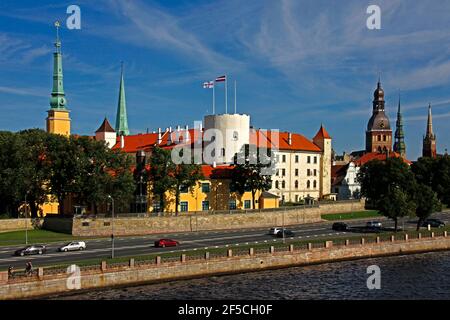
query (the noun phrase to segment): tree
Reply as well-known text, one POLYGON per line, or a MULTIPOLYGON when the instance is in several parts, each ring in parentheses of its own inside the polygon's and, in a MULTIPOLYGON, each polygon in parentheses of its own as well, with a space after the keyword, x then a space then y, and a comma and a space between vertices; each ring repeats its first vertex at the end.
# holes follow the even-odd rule
POLYGON ((361 185, 361 194, 369 199, 372 204, 385 216, 395 221, 395 230, 397 232, 398 218, 407 216, 415 210, 414 195, 415 179, 413 174, 408 165, 399 158, 390 158, 385 161, 374 160, 369 162, 363 166, 358 174, 358 180, 361 185))
POLYGON ((437 212, 442 210, 442 205, 438 198, 436 193, 429 186, 422 184, 418 184, 416 188, 415 195, 415 199, 416 209, 415 213, 418 218, 417 231, 419 231, 421 225, 432 213, 437 212))
POLYGON ((192 191, 192 188, 197 184, 199 180, 204 179, 203 172, 202 174, 201 166, 196 164, 177 164, 173 173, 174 181, 175 182, 172 189, 175 194, 175 212, 178 213, 178 208, 180 200, 180 196, 181 188, 186 188, 190 191, 192 191))
POLYGON ((272 184, 271 175, 264 170, 270 171, 271 165, 270 158, 266 149, 259 148, 254 150, 248 145, 246 145, 241 152, 238 153, 235 158, 237 164, 232 172, 232 186, 239 194, 243 195, 246 191, 250 191, 252 195, 252 206, 254 210, 256 207, 256 203, 255 199, 257 191, 266 191, 270 189, 272 184))
POLYGON ((150 167, 149 174, 149 180, 151 181, 151 185, 153 194, 159 198, 160 210, 164 212, 166 200, 165 197, 165 193, 169 190, 171 190, 176 183, 175 177, 171 174, 175 171, 175 164, 171 160, 171 152, 167 150, 157 147, 155 147, 152 152, 151 156, 149 160, 150 167))

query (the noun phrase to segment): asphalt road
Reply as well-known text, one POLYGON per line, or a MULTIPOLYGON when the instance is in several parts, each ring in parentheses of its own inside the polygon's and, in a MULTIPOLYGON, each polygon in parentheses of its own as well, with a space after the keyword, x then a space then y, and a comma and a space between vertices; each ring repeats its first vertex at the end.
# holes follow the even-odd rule
MULTIPOLYGON (((182 233, 127 237, 115 237, 115 257, 132 256, 168 252, 177 252, 224 247, 237 247, 241 245, 268 243, 283 241, 268 234, 268 228, 255 228, 237 230, 182 233), (180 242, 179 247, 165 248, 157 248, 153 246, 154 241, 162 238, 171 238, 180 242)), ((86 251, 68 252, 58 252, 57 248, 68 242, 54 243, 47 245, 47 254, 21 257, 13 256, 14 251, 25 246, 14 246, 0 247, 0 268, 12 266, 17 270, 24 269, 26 261, 32 261, 35 268, 41 265, 48 265, 66 263, 88 259, 109 258, 111 254, 111 239, 85 240, 87 247, 86 251)), ((318 223, 292 226, 287 228, 295 233, 294 239, 306 240, 311 239, 324 239, 332 237, 347 237, 351 235, 362 235, 362 232, 337 232, 331 229, 333 222, 322 222, 318 223)), ((366 222, 375 219, 369 218, 355 221, 348 221, 347 224, 351 227, 365 226, 366 222)), ((415 224, 406 218, 404 222, 400 221, 398 226, 406 229, 415 230, 415 224)), ((435 214, 433 218, 438 218, 449 224, 450 220, 450 212, 435 214)), ((393 222, 384 218, 377 219, 383 222, 383 228, 390 228, 394 226, 393 222)))

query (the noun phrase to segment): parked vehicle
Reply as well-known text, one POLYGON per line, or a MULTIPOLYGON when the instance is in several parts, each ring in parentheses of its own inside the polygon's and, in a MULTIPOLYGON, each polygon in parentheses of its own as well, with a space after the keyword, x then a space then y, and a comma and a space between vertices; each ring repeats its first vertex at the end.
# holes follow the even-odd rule
POLYGON ((269 231, 269 235, 277 235, 278 232, 283 230, 283 228, 279 227, 273 227, 275 228, 271 228, 269 231))
POLYGON ((33 245, 17 250, 16 250, 14 254, 17 256, 34 255, 38 254, 40 255, 46 253, 46 247, 43 245, 33 245))
POLYGON ((382 223, 378 221, 369 221, 368 223, 367 221, 366 227, 370 229, 381 229, 382 227, 382 223))
POLYGON ((442 221, 438 219, 433 219, 429 218, 431 219, 426 219, 422 224, 423 227, 428 227, 429 224, 432 228, 438 228, 445 227, 446 224, 442 221))
POLYGON ((348 225, 345 223, 341 222, 337 222, 332 225, 332 230, 339 231, 347 231, 348 229, 348 225))
POLYGON ((58 250, 62 252, 75 251, 81 251, 86 249, 86 245, 85 242, 81 241, 73 241, 75 242, 71 242, 59 248, 58 250))
POLYGON ((154 247, 160 247, 164 248, 165 247, 169 247, 178 246, 180 243, 177 241, 170 239, 161 239, 156 241, 155 241, 154 245, 156 246, 154 247))
MULTIPOLYGON (((290 237, 294 237, 295 236, 294 232, 290 231, 291 230, 284 229, 284 237, 286 238, 290 237)), ((281 230, 275 235, 279 238, 283 238, 283 230, 281 230)))

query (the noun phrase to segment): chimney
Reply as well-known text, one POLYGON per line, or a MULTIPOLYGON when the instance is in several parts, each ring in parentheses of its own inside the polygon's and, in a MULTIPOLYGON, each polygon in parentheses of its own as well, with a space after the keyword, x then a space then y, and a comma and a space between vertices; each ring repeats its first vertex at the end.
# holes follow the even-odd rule
POLYGON ((177 132, 179 132, 181 128, 180 125, 177 125, 177 129, 176 127, 177 132))
POLYGON ((292 134, 290 133, 288 133, 288 144, 291 145, 292 145, 292 134))
POLYGON ((124 135, 121 135, 120 138, 120 143, 121 149, 124 149, 125 145, 125 142, 124 135))
POLYGON ((172 134, 171 127, 168 133, 167 145, 171 145, 173 141, 172 138, 172 134))
POLYGON ((186 142, 190 142, 189 126, 187 124, 185 127, 186 135, 185 140, 186 142))
POLYGON ((162 137, 161 128, 158 128, 158 136, 157 143, 159 146, 162 142, 162 137))

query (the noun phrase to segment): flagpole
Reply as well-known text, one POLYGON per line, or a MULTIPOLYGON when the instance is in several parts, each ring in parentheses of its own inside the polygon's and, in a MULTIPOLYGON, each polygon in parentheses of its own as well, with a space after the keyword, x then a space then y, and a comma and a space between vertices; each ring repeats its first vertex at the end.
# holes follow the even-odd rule
POLYGON ((234 89, 235 93, 234 91, 235 98, 234 101, 235 99, 234 104, 234 112, 236 115, 237 111, 237 92, 236 79, 234 82, 234 89))
POLYGON ((215 115, 215 82, 213 82, 213 115, 215 115))
POLYGON ((225 112, 227 115, 227 108, 228 110, 227 105, 227 77, 225 74, 225 102, 226 112, 225 112))

